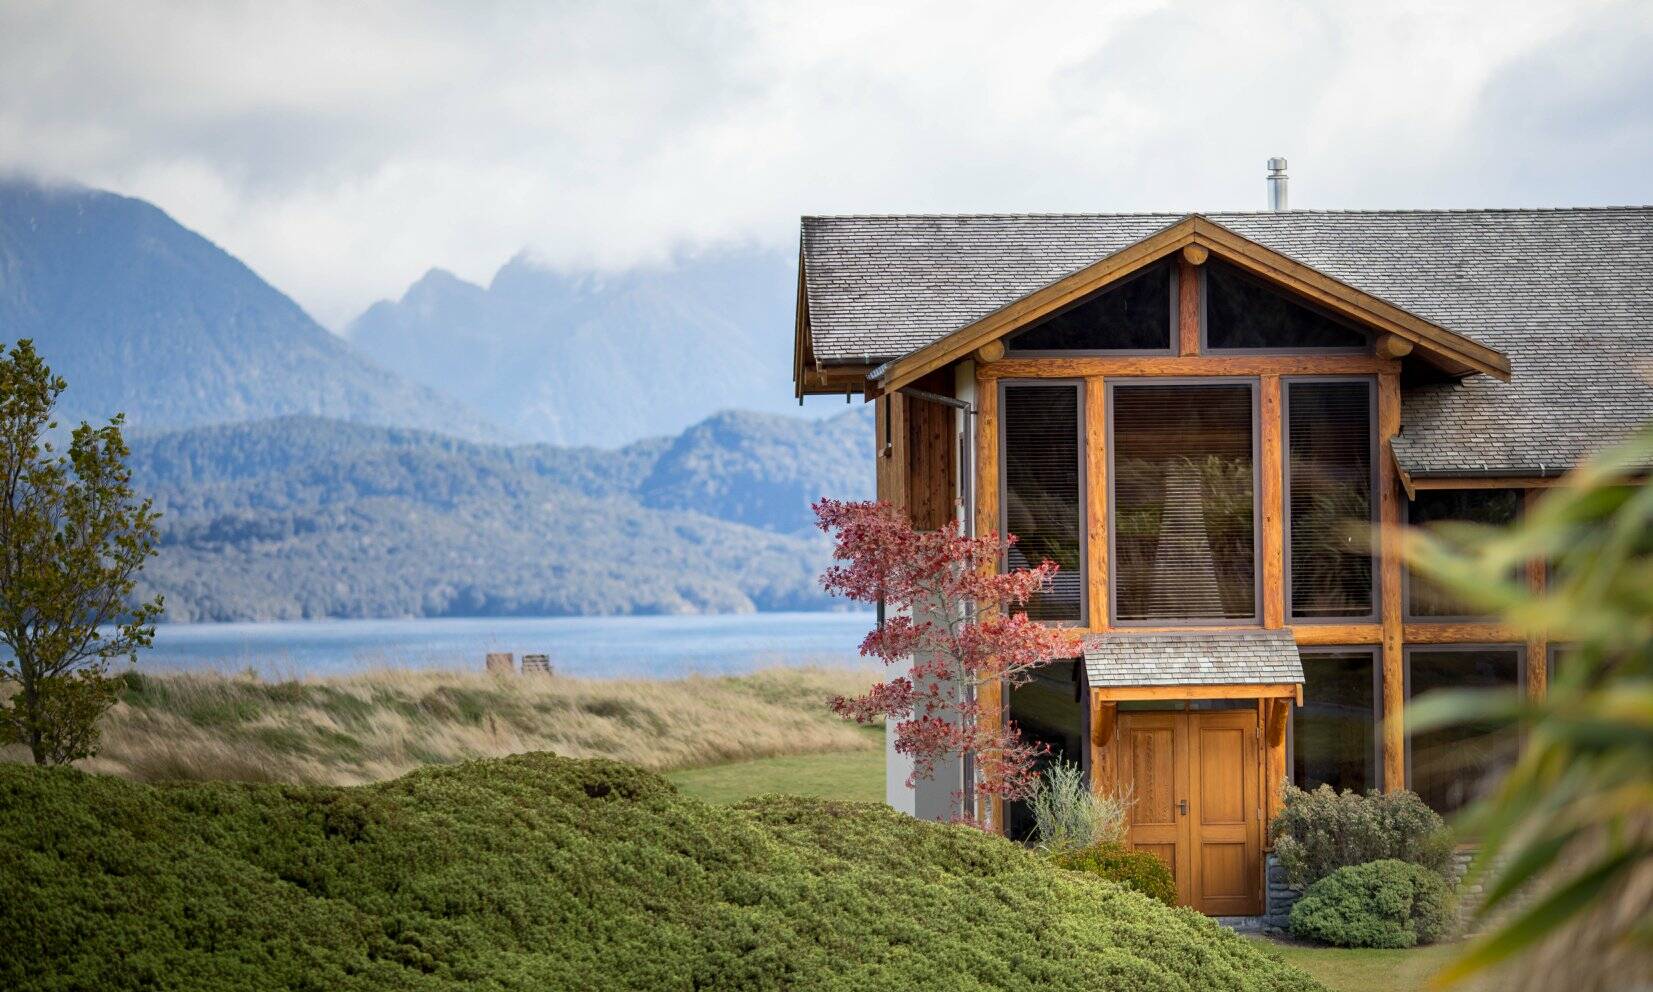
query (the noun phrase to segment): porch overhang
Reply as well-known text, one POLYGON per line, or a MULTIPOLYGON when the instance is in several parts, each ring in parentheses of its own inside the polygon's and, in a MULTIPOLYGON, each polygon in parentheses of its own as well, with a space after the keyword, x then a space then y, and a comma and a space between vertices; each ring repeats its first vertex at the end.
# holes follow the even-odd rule
POLYGON ((1295 638, 1289 630, 1260 630, 1256 631, 1116 633, 1087 635, 1082 642, 1088 683, 1096 700, 1107 702, 1184 699, 1286 698, 1301 703, 1304 674, 1295 638))

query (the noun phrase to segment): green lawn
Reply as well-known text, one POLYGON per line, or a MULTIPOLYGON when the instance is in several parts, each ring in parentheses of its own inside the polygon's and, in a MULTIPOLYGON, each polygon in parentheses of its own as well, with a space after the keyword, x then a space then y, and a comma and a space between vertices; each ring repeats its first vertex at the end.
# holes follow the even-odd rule
POLYGON ((777 757, 667 773, 667 777, 686 794, 714 803, 732 803, 760 794, 779 793, 873 802, 884 801, 884 751, 880 748, 871 750, 777 757))
POLYGON ((1333 948, 1271 941, 1259 938, 1259 942, 1267 944, 1292 964, 1313 976, 1334 992, 1421 992, 1427 988, 1430 976, 1448 961, 1458 948, 1451 943, 1406 950, 1333 948))

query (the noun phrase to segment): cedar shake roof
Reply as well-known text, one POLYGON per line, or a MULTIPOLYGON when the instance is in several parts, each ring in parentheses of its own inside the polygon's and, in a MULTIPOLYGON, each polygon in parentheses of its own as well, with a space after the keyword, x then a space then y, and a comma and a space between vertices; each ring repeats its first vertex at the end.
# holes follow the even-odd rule
MULTIPOLYGON (((1306 211, 1207 214, 1207 220, 1416 316, 1509 356, 1513 374, 1508 383, 1480 374, 1452 384, 1408 387, 1403 403, 1403 430, 1393 447, 1402 469, 1413 476, 1557 474, 1574 466, 1584 453, 1619 439, 1653 413, 1653 206, 1540 210, 1306 211)), ((805 217, 802 232, 802 267, 812 356, 821 365, 877 366, 930 344, 1004 306, 1184 219, 1179 214, 805 217)))
POLYGON ((1083 646, 1087 677, 1091 687, 1304 683, 1304 677, 1297 645, 1290 630, 1194 633, 1111 633, 1084 636, 1083 646))

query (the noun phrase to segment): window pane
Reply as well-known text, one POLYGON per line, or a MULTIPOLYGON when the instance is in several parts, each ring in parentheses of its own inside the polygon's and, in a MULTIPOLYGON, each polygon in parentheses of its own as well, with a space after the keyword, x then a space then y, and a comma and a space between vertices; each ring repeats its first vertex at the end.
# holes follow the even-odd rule
POLYGON ((1303 653, 1305 679, 1304 704, 1293 716, 1293 782, 1306 790, 1326 783, 1339 791, 1350 789, 1360 793, 1379 787, 1376 760, 1376 704, 1373 657, 1369 652, 1303 653))
POLYGON ((1032 567, 1049 558, 1060 567, 1051 590, 1036 595, 1025 607, 1030 619, 1081 622, 1084 597, 1081 569, 1084 525, 1081 508, 1081 474, 1079 385, 1073 384, 1034 385, 1006 384, 1003 395, 1003 433, 1005 476, 1004 529, 1018 539, 1007 554, 1009 567, 1032 567))
MULTIPOLYGON (((1080 697, 1078 662, 1055 662, 1036 669, 1031 681, 1009 690, 1009 718, 1026 742, 1049 745, 1050 753, 1039 759, 1037 765, 1040 770, 1057 760, 1080 765, 1085 764, 1084 727, 1085 712, 1080 697)), ((1033 820, 1026 802, 1007 803, 1006 829, 1012 840, 1028 840, 1033 832, 1033 820)))
POLYGON ((1371 384, 1366 382, 1291 382, 1287 384, 1288 407, 1290 590, 1292 615, 1301 618, 1365 618, 1373 613, 1373 566, 1364 542, 1372 519, 1372 481, 1371 384))
MULTIPOLYGON (((1515 760, 1518 738, 1512 729, 1496 730, 1484 724, 1468 724, 1412 735, 1410 756, 1412 788, 1434 809, 1444 814, 1455 811, 1486 792, 1515 760)), ((1424 698, 1429 692, 1442 689, 1512 688, 1519 685, 1519 652, 1514 649, 1414 649, 1409 650, 1408 700, 1424 698)))
MULTIPOLYGON (((1519 515, 1523 494, 1520 489, 1479 489, 1475 490, 1421 490, 1409 505, 1409 524, 1426 527, 1455 521, 1504 526, 1514 523, 1519 515)), ((1408 572, 1408 612, 1414 617, 1470 617, 1481 615, 1422 576, 1408 572)))
POLYGON ((1116 616, 1124 621, 1253 619, 1256 615, 1255 576, 1252 388, 1242 384, 1204 385, 1117 385, 1113 391, 1112 430, 1113 452, 1116 616))
POLYGON ((1212 258, 1205 266, 1205 291, 1206 343, 1212 349, 1295 349, 1364 348, 1367 342, 1364 334, 1212 258))
POLYGON ((1056 351, 1119 350, 1162 351, 1171 348, 1171 266, 1158 265, 1118 286, 1100 292, 1008 338, 1007 348, 1018 351, 1056 351))

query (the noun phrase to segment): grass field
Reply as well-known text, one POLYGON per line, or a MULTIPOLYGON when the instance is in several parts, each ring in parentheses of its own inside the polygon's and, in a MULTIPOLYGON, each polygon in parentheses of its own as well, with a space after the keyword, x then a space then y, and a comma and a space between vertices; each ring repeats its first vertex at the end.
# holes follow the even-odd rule
POLYGON ((773 757, 668 773, 666 777, 685 793, 708 802, 730 804, 758 795, 774 793, 881 803, 884 799, 884 757, 881 728, 864 728, 863 732, 873 744, 873 749, 773 757))
POLYGON ((1424 992, 1428 987, 1430 977, 1449 960, 1457 949, 1454 944, 1440 944, 1414 949, 1346 949, 1279 942, 1258 938, 1259 942, 1273 948, 1289 963, 1308 973, 1334 992, 1424 992))

